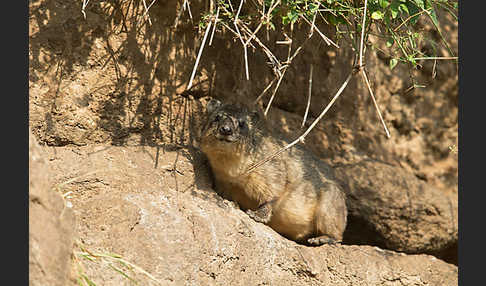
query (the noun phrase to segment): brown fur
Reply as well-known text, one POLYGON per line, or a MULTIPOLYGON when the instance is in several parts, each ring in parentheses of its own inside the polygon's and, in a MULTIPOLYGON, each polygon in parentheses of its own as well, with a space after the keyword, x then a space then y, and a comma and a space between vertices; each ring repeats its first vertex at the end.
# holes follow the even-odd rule
POLYGON ((218 101, 211 101, 208 105, 208 120, 202 131, 201 148, 208 158, 215 178, 216 190, 225 197, 233 200, 255 220, 265 223, 284 236, 295 241, 316 244, 340 242, 345 228, 347 213, 344 194, 332 179, 332 170, 325 164, 316 158, 301 146, 295 146, 247 174, 243 174, 250 165, 259 161, 284 146, 288 142, 272 134, 266 127, 262 115, 241 104, 222 104, 218 101))

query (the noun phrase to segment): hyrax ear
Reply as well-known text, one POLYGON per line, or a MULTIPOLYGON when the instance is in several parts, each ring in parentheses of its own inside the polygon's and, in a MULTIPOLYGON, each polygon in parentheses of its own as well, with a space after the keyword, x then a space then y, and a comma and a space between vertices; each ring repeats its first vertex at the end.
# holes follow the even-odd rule
POLYGON ((215 99, 211 99, 207 104, 206 109, 207 113, 209 114, 213 113, 216 109, 220 107, 222 104, 219 100, 215 99))

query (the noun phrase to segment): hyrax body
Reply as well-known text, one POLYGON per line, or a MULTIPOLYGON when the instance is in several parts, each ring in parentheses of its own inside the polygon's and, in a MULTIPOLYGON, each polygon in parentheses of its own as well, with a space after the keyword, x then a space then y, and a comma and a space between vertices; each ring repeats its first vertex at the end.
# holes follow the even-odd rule
POLYGON ((273 159, 250 172, 245 173, 251 165, 258 162, 286 145, 287 141, 274 135, 266 128, 264 119, 259 112, 250 110, 247 106, 240 104, 222 104, 218 101, 213 100, 208 103, 208 120, 202 129, 201 149, 208 157, 215 179, 216 190, 225 197, 233 200, 255 220, 265 223, 282 235, 298 242, 316 245, 341 241, 346 224, 347 212, 345 196, 336 183, 331 180, 332 172, 326 164, 316 158, 301 146, 295 146, 285 151, 273 159))

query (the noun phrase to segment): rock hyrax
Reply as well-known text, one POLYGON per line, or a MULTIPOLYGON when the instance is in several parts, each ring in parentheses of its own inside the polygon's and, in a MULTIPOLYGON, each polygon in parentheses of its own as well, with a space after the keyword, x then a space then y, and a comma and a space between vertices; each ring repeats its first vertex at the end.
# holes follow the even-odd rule
POLYGON ((302 146, 295 146, 285 151, 273 159, 249 173, 245 173, 250 166, 285 146, 288 141, 272 133, 266 126, 261 112, 255 111, 240 103, 224 104, 216 100, 211 100, 207 105, 208 119, 202 130, 201 149, 208 157, 215 180, 216 191, 223 196, 234 201, 255 220, 266 224, 285 237, 304 244, 319 245, 326 243, 341 242, 347 219, 347 211, 344 194, 333 180, 332 170, 323 162, 316 158, 302 146))

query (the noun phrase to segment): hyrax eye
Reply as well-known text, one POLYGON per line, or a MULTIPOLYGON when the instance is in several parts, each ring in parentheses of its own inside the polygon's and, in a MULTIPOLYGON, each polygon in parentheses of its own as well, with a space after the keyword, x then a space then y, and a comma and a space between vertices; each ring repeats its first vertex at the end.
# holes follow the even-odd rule
POLYGON ((223 117, 219 114, 217 114, 214 119, 214 122, 220 121, 222 118, 223 117))
POLYGON ((245 120, 240 119, 238 122, 239 127, 241 128, 245 128, 246 127, 246 123, 245 120))

